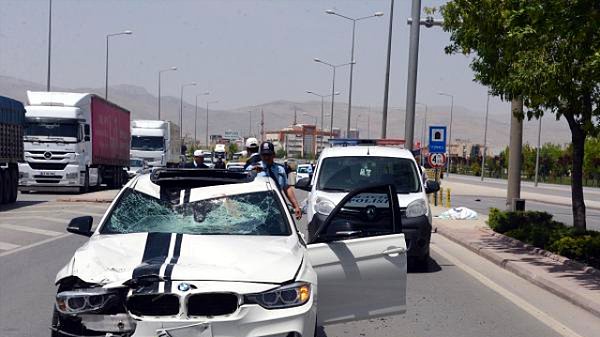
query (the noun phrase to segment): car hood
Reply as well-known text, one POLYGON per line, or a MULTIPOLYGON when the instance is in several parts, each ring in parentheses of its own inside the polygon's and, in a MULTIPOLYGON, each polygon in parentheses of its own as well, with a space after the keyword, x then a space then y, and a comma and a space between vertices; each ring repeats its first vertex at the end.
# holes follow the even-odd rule
POLYGON ((121 283, 136 277, 157 274, 165 279, 180 280, 198 280, 281 283, 294 279, 303 259, 304 249, 295 236, 250 236, 228 235, 196 235, 161 233, 134 233, 130 234, 95 235, 83 246, 77 250, 69 264, 62 269, 57 276, 57 282, 68 276, 75 276, 86 282, 98 284, 121 283))
MULTIPOLYGON (((329 192, 318 190, 316 194, 317 198, 324 198, 332 201, 335 205, 339 204, 342 200, 348 193, 344 192, 329 192)), ((423 197, 422 192, 415 192, 417 193, 398 194, 398 202, 400 207, 406 207, 413 201, 417 199, 422 199, 423 197)))

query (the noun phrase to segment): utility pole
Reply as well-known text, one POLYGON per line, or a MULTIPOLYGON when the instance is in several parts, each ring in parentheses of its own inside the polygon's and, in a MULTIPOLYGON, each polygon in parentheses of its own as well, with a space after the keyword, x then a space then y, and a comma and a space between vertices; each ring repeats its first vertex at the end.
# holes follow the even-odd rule
POLYGON ((411 18, 407 19, 410 26, 409 61, 408 75, 406 108, 405 125, 405 147, 412 152, 414 141, 415 107, 416 101, 417 79, 420 25, 424 25, 428 28, 435 26, 443 26, 443 20, 435 20, 430 15, 424 20, 420 20, 421 4, 421 0, 412 0, 411 18))
POLYGON ((51 80, 51 42, 52 32, 51 34, 52 26, 52 0, 49 0, 49 7, 48 26, 49 24, 48 31, 48 43, 47 64, 47 81, 46 90, 49 92, 51 89, 51 84, 50 86, 51 80))
MULTIPOLYGON (((386 70, 385 79, 384 100, 383 104, 381 138, 384 139, 387 137, 387 117, 388 113, 389 91, 389 84, 391 61, 392 37, 393 25, 394 0, 391 0, 390 15, 389 23, 388 40, 387 53, 386 70)), ((369 130, 370 133, 370 127, 369 130)))
POLYGON ((484 135, 484 139, 482 153, 481 175, 481 181, 484 181, 485 163, 486 154, 487 140, 488 119, 489 111, 489 106, 490 96, 489 91, 487 95, 486 109, 485 122, 484 135))
POLYGON ((293 124, 291 125, 295 126, 297 123, 297 109, 295 105, 294 107, 294 117, 293 124))
POLYGON ((536 187, 538 186, 539 166, 539 161, 541 142, 541 136, 542 120, 542 116, 539 117, 538 134, 537 142, 536 157, 535 173, 534 186, 536 187))
POLYGON ((509 153, 508 182, 506 206, 508 210, 515 211, 514 203, 515 199, 520 199, 521 168, 522 164, 521 160, 522 150, 522 131, 523 125, 521 119, 515 116, 515 113, 521 115, 523 112, 523 102, 521 98, 516 98, 511 101, 511 119, 510 132, 509 153))
POLYGON ((413 151, 413 146, 415 114, 418 66, 419 39, 420 31, 421 0, 413 0, 412 2, 410 34, 409 51, 409 60, 407 94, 405 124, 405 146, 409 151, 413 151))
POLYGON ((251 137, 252 135, 252 111, 248 111, 249 115, 249 130, 248 137, 251 137))

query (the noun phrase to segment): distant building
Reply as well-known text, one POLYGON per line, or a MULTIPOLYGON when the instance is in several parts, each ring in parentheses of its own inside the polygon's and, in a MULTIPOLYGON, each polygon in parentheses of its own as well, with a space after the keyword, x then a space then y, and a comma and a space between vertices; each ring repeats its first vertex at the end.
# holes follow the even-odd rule
POLYGON ((333 132, 326 130, 320 130, 315 125, 307 124, 297 124, 278 130, 265 132, 265 139, 274 143, 275 146, 285 151, 289 157, 300 158, 315 157, 321 152, 323 148, 328 146, 328 142, 330 138, 338 138, 340 134, 340 130, 334 128, 333 132))

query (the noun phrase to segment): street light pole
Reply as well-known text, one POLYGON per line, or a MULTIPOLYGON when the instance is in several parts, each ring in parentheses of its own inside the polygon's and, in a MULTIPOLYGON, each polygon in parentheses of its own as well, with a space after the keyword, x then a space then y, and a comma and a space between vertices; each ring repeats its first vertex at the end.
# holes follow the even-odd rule
POLYGON ((452 155, 451 157, 452 135, 453 111, 453 107, 454 97, 453 95, 441 92, 438 92, 438 95, 449 97, 451 98, 450 122, 449 127, 449 132, 447 141, 448 155, 447 170, 446 175, 450 176, 451 163, 452 155))
POLYGON ((421 0, 412 0, 412 17, 408 19, 408 23, 411 27, 410 28, 409 59, 409 64, 407 82, 407 95, 406 106, 405 129, 405 143, 411 151, 413 148, 415 113, 415 108, 417 84, 418 55, 420 30, 420 25, 423 25, 429 28, 433 26, 441 26, 444 22, 440 20, 435 20, 430 16, 423 20, 420 19, 421 5, 421 0))
MULTIPOLYGON (((389 91, 389 83, 391 62, 391 58, 393 23, 394 1, 395 0, 391 0, 390 15, 389 23, 388 40, 387 52, 386 69, 385 79, 384 98, 382 114, 382 121, 381 138, 384 139, 387 137, 387 117, 388 113, 389 91)), ((370 128, 369 131, 370 134, 370 128)))
POLYGON ((206 142, 206 146, 209 147, 209 140, 208 142, 209 136, 209 104, 216 103, 220 102, 217 100, 213 100, 215 101, 207 101, 206 104, 206 142))
POLYGON ((427 104, 418 102, 415 102, 415 104, 421 105, 425 107, 425 111, 422 128, 420 145, 421 157, 421 166, 424 166, 424 158, 423 151, 425 136, 425 132, 427 120, 428 106, 427 104))
POLYGON ((314 58, 314 61, 328 66, 332 68, 333 72, 332 81, 331 102, 331 115, 330 117, 331 133, 333 133, 333 127, 334 107, 334 98, 336 94, 335 91, 335 85, 336 69, 339 67, 350 65, 354 63, 354 62, 336 65, 326 62, 317 58, 314 58))
POLYGON ((109 56, 109 38, 114 36, 125 35, 131 35, 133 31, 127 30, 119 33, 110 34, 106 35, 106 44, 105 75, 105 98, 107 101, 108 97, 108 70, 109 60, 108 62, 109 56))
POLYGON ((351 123, 352 97, 353 77, 353 72, 354 64, 356 63, 354 58, 355 42, 356 22, 362 20, 377 17, 383 16, 383 12, 377 12, 372 15, 357 18, 353 18, 337 13, 333 10, 326 10, 325 12, 328 14, 335 15, 342 18, 352 21, 352 37, 351 52, 350 65, 349 88, 348 108, 347 127, 347 135, 350 131, 351 123))
POLYGON ((160 70, 159 69, 158 80, 158 120, 162 119, 161 118, 161 74, 166 71, 176 71, 177 69, 177 67, 171 67, 171 68, 160 70))
POLYGON ((195 100, 195 110, 194 129, 194 144, 195 146, 198 144, 197 139, 197 127, 198 109, 198 97, 201 96, 209 95, 211 93, 207 92, 204 92, 204 93, 196 95, 195 100))
POLYGON ((181 133, 180 135, 181 141, 182 146, 184 142, 183 121, 183 96, 184 88, 188 86, 196 86, 195 82, 185 84, 181 85, 180 96, 180 107, 179 122, 181 133))
POLYGON ((52 0, 49 0, 48 24, 48 43, 47 64, 47 84, 46 89, 49 93, 50 89, 51 85, 50 86, 51 80, 51 42, 52 32, 51 34, 52 26, 52 0))
POLYGON ((481 175, 481 179, 482 183, 484 181, 485 163, 486 154, 487 140, 488 118, 489 112, 489 106, 490 96, 489 91, 487 95, 486 109, 485 122, 484 135, 484 139, 482 153, 481 175))
POLYGON ((537 142, 536 157, 535 173, 534 186, 536 187, 538 186, 538 182, 539 162, 540 153, 541 141, 541 136, 542 120, 542 116, 539 117, 538 134, 537 142))
MULTIPOLYGON (((306 93, 311 94, 317 96, 321 98, 321 124, 320 122, 321 132, 320 147, 323 148, 323 142, 324 122, 324 117, 325 119, 324 110, 324 98, 329 97, 334 97, 331 95, 323 95, 307 90, 306 93)), ((340 94, 340 92, 336 92, 335 91, 334 96, 340 94)))

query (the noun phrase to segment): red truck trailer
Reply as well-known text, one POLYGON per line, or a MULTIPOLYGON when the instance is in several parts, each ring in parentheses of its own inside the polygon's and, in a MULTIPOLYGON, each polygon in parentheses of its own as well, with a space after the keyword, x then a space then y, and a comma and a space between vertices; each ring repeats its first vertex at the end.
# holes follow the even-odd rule
POLYGON ((89 187, 105 184, 113 188, 121 187, 127 179, 125 169, 129 164, 129 153, 131 137, 130 112, 125 109, 94 94, 54 92, 28 92, 28 106, 25 107, 26 111, 27 126, 25 138, 25 162, 21 168, 20 189, 24 191, 33 190, 45 190, 61 188, 77 190, 82 192, 87 191, 89 187))

